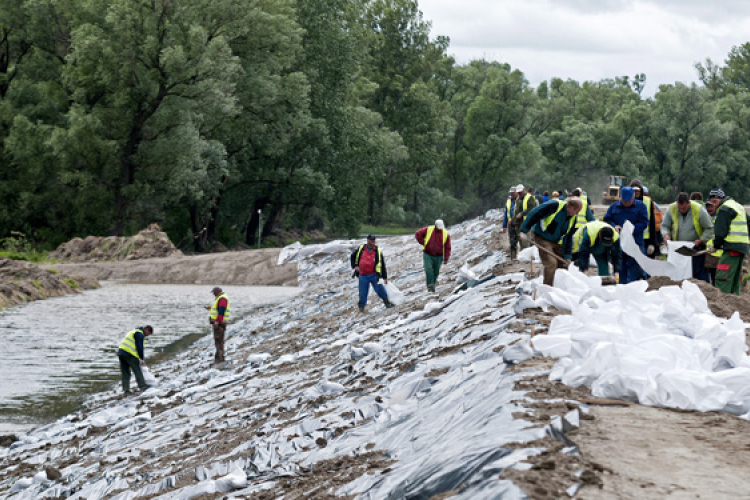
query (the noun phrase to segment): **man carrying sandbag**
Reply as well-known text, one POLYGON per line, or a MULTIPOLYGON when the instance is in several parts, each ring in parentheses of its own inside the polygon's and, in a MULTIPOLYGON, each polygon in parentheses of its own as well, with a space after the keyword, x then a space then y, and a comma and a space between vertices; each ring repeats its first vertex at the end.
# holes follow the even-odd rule
POLYGON ((584 272, 588 270, 591 256, 593 255, 597 264, 599 277, 605 277, 610 276, 609 264, 612 263, 615 274, 620 272, 621 253, 619 241, 619 235, 610 224, 602 221, 591 221, 578 228, 575 233, 572 240, 573 247, 572 251, 573 257, 579 269, 584 272))
POLYGON ((416 240, 422 245, 423 253, 423 264, 425 272, 427 290, 430 292, 435 292, 436 283, 440 270, 442 264, 447 264, 450 258, 451 248, 450 236, 445 228, 443 220, 437 219, 434 225, 429 226, 419 229, 415 234, 416 240))

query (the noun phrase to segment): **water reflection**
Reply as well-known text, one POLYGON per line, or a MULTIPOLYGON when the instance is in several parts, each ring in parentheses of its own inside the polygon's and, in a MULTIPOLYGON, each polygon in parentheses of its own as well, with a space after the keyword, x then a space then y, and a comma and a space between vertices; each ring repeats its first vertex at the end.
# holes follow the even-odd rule
MULTIPOLYGON (((16 431, 44 423, 75 410, 87 394, 104 389, 119 379, 119 368, 115 354, 117 345, 125 333, 136 327, 151 324, 156 331, 146 343, 146 360, 152 362, 186 348, 196 339, 208 332, 206 305, 212 303, 211 285, 155 285, 103 283, 102 289, 87 291, 82 294, 39 301, 0 312, 0 334, 3 338, 4 354, 0 358, 2 381, 0 385, 0 432, 16 431)), ((277 303, 298 292, 299 288, 234 286, 224 288, 231 298, 231 310, 233 321, 241 318, 258 306, 277 303)))

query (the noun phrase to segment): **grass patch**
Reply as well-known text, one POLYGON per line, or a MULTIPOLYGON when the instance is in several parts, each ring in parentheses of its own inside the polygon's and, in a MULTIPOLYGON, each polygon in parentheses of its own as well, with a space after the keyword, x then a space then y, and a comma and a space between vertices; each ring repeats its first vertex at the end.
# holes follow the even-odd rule
POLYGON ((7 258, 13 260, 26 261, 38 264, 43 263, 47 263, 51 261, 48 261, 46 252, 38 251, 0 251, 0 257, 7 258))
POLYGON ((382 235, 402 235, 415 233, 420 228, 415 228, 392 225, 373 226, 371 225, 362 225, 360 228, 361 235, 366 236, 367 234, 382 235))
POLYGON ((47 272, 51 273, 55 275, 58 275, 59 273, 58 269, 50 268, 46 270, 48 271, 47 272))
POLYGON ((74 289, 78 289, 79 285, 78 284, 75 280, 68 278, 63 278, 63 281, 67 284, 72 288, 74 289))

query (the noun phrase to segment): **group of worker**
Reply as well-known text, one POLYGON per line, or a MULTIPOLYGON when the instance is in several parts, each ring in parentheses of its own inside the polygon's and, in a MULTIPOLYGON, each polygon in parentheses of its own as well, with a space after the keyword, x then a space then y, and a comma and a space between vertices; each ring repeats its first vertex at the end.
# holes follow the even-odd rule
MULTIPOLYGON (((125 395, 132 395, 133 393, 130 388, 131 373, 135 377, 140 393, 150 388, 144 377, 142 367, 146 367, 144 346, 146 338, 154 333, 153 326, 147 325, 136 329, 127 333, 118 346, 117 353, 120 367, 121 383, 125 395)), ((230 316, 230 303, 228 295, 219 287, 215 287, 210 291, 214 296, 213 304, 204 306, 209 312, 209 322, 212 327, 215 346, 214 360, 213 365, 220 368, 225 362, 225 348, 224 343, 227 322, 230 316)))
POLYGON ((609 207, 601 222, 595 219, 585 192, 580 188, 574 189, 566 200, 553 199, 538 205, 536 199, 521 185, 511 187, 506 203, 502 231, 509 231, 511 259, 516 259, 518 247, 527 248, 531 243, 538 247, 544 269, 543 280, 546 285, 553 285, 556 269, 567 267, 572 260, 583 272, 588 269, 591 255, 596 260, 599 276, 610 276, 610 265, 620 284, 649 278, 635 259, 620 249, 619 236, 624 224, 629 221, 633 226, 633 239, 641 252, 651 258, 658 258, 666 240, 690 242, 692 250, 692 277, 711 283, 724 293, 740 294, 743 258, 750 252, 750 240, 748 236, 748 219, 743 207, 719 188, 712 189, 705 203, 701 193, 680 193, 662 218, 660 207, 648 196, 646 188, 636 179, 620 190, 620 199, 609 207), (530 232, 533 238, 525 237, 530 232))

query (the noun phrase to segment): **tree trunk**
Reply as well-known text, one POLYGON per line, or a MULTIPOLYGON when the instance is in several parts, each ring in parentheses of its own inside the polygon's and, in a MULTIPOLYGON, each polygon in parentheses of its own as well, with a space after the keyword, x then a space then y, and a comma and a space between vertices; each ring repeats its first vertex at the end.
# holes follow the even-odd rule
POLYGON ((196 253, 204 253, 206 249, 205 243, 206 241, 206 232, 200 219, 199 209, 195 205, 190 205, 190 219, 193 238, 194 249, 196 253))

